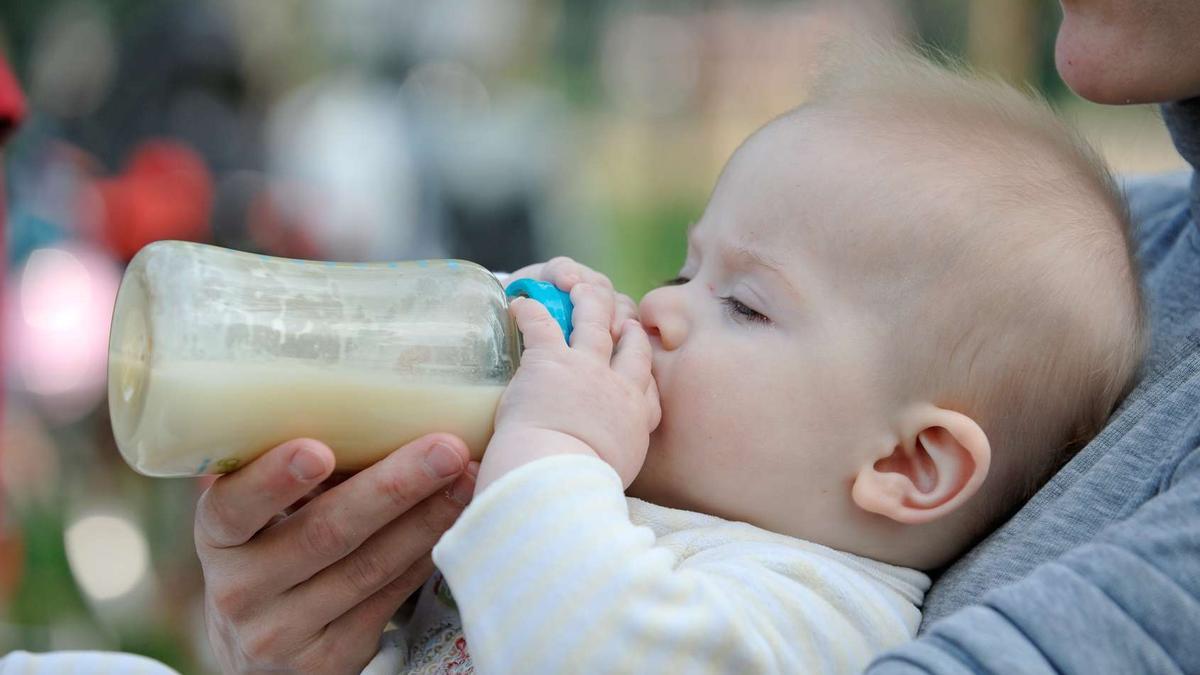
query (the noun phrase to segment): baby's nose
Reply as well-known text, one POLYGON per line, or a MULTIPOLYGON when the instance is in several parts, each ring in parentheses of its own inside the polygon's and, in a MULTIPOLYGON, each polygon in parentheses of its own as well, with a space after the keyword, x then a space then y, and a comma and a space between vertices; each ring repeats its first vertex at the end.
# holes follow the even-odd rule
POLYGON ((643 326, 650 338, 652 346, 656 349, 675 350, 681 345, 687 331, 687 323, 681 307, 682 298, 673 297, 679 295, 678 290, 670 287, 663 287, 650 292, 643 299, 639 307, 639 312, 643 326))
POLYGON ((661 333, 657 326, 654 326, 643 324, 651 345, 652 352, 656 352, 664 349, 662 342, 662 338, 661 333))

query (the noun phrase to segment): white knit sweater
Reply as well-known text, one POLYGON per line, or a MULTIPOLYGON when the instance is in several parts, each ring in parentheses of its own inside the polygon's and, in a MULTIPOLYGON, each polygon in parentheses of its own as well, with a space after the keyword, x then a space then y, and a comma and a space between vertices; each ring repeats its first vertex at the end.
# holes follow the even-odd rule
POLYGON ((480 493, 434 550, 434 560, 454 594, 452 599, 437 575, 423 590, 414 613, 401 629, 386 635, 381 652, 365 672, 604 673, 857 673, 878 653, 911 639, 920 620, 919 607, 930 580, 923 574, 708 515, 671 509, 624 497, 618 475, 601 460, 579 456, 559 456, 538 460, 507 474, 480 493))

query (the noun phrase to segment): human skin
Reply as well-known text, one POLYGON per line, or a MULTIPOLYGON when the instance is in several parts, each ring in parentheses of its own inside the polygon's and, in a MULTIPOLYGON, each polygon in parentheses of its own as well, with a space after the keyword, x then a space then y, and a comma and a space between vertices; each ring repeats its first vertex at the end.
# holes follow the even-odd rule
MULTIPOLYGON (((1063 0, 1063 19, 1056 47, 1056 61, 1064 81, 1081 96, 1102 103, 1168 102, 1200 95, 1200 43, 1193 38, 1200 23, 1200 4, 1185 0, 1145 0, 1109 1, 1063 0)), ((247 550, 243 559, 246 567, 211 567, 204 571, 208 587, 233 583, 248 576, 263 563, 273 565, 289 565, 301 548, 297 539, 283 561, 255 560, 267 555, 263 549, 247 550)), ((345 497, 334 496, 342 511, 348 519, 360 518, 368 508, 345 497)), ((249 493, 262 489, 268 477, 246 482, 230 487, 228 494, 249 493)), ((276 479, 284 481, 285 462, 275 462, 264 468, 264 473, 277 473, 276 479)), ((218 653, 225 649, 226 634, 209 634, 218 653)), ((415 527, 411 532, 414 537, 420 537, 415 527)), ((438 495, 436 487, 429 494, 438 495)))
MULTIPOLYGON (((683 282, 648 293, 639 308, 649 336, 638 322, 622 317, 633 309, 604 276, 564 258, 522 271, 570 288, 575 309, 570 348, 546 310, 533 301, 515 300, 510 307, 525 339, 521 365, 501 400, 491 440, 476 479, 480 492, 509 472, 549 455, 580 454, 598 457, 612 466, 632 494, 666 505, 718 515, 881 559, 879 528, 897 530, 930 523, 958 509, 978 488, 987 472, 989 445, 978 425, 964 415, 915 399, 898 401, 885 394, 892 369, 874 361, 895 326, 882 326, 868 298, 895 284, 895 274, 879 274, 883 259, 903 266, 918 239, 897 230, 887 210, 865 213, 852 185, 838 178, 877 160, 873 147, 849 133, 814 132, 791 121, 762 129, 734 155, 693 235, 683 282), (885 250, 846 245, 847 222, 856 223, 885 250), (852 211, 816 206, 826 198, 852 211), (784 214, 805 214, 802 227, 784 214)), ((338 571, 314 575, 310 590, 292 591, 276 577, 305 579, 319 568, 356 570, 360 564, 338 562, 386 519, 355 516, 365 504, 341 503, 363 490, 344 490, 342 484, 300 509, 297 525, 285 520, 252 540, 252 525, 203 552, 210 637, 242 671, 247 664, 290 664, 329 652, 307 647, 324 626, 349 622, 378 637, 375 627, 347 617, 354 596, 406 561, 387 559, 369 564, 371 582, 320 590, 313 583, 338 571), (316 557, 311 570, 294 571, 296 548, 313 560, 312 533, 367 522, 346 544, 316 557), (322 591, 343 602, 312 613, 322 591), (305 515, 312 508, 337 509, 338 518, 305 515), (253 565, 265 576, 251 584, 243 568, 253 565)), ((389 526, 389 545, 414 553, 427 551, 428 533, 408 539, 403 525, 389 526)), ((217 498, 245 493, 235 481, 246 469, 217 482, 217 498)), ((357 642, 342 658, 359 666, 371 653, 357 642)), ((419 574, 403 573, 404 584, 388 598, 396 607, 419 574)), ((257 509, 261 521, 290 501, 257 509)), ((923 556, 938 556, 938 546, 921 546, 923 556)), ((237 508, 211 508, 201 510, 237 514, 237 508)), ((391 482, 406 474, 395 468, 391 482)), ((894 562, 918 565, 907 557, 894 562)))
POLYGON ((638 320, 626 319, 615 336, 610 330, 619 307, 612 287, 580 283, 571 290, 573 327, 569 345, 543 305, 521 297, 510 307, 521 331, 525 347, 518 370, 500 400, 495 419, 495 431, 482 461, 477 488, 480 492, 507 473, 543 457, 572 453, 596 457, 611 465, 626 487, 635 478, 645 459, 650 433, 659 423, 659 401, 651 374, 651 345, 638 320))
MULTIPOLYGON (((395 611, 431 574, 430 550, 474 495, 479 464, 470 461, 463 441, 445 434, 433 434, 408 444, 371 467, 351 477, 330 478, 334 462, 332 449, 314 439, 297 439, 278 446, 239 471, 219 478, 199 499, 195 521, 195 543, 205 579, 205 613, 210 643, 223 672, 286 671, 308 673, 358 672, 377 651, 378 637, 395 611)), ((613 308, 611 330, 614 340, 622 324, 637 313, 632 299, 614 292, 607 278, 565 257, 517 270, 513 277, 528 276, 549 280, 568 292, 584 281, 607 293, 613 308)), ((652 386, 643 393, 653 397, 652 386)))
MULTIPOLYGON (((879 312, 878 301, 906 287, 905 295, 922 296, 929 282, 914 271, 913 260, 937 260, 937 247, 953 239, 953 230, 941 237, 926 223, 920 230, 875 203, 888 203, 924 179, 896 173, 885 188, 889 199, 863 199, 858 184, 843 177, 867 175, 878 161, 879 147, 853 126, 803 115, 776 120, 747 139, 725 167, 702 217, 690 231, 686 260, 677 279, 645 295, 639 313, 652 342, 654 376, 661 400, 662 422, 651 436, 646 462, 627 494, 661 505, 716 515, 861 555, 915 567, 930 565, 955 538, 937 523, 973 496, 987 473, 991 450, 982 429, 966 415, 940 407, 922 392, 893 386, 909 366, 881 356, 904 330, 890 312, 879 312), (902 531, 905 547, 891 546, 902 531)), ((917 363, 934 363, 937 346, 932 343, 909 345, 909 356, 917 363)))
POLYGON ((397 607, 433 573, 430 550, 472 497, 476 469, 462 440, 442 433, 415 440, 367 469, 340 482, 328 481, 335 463, 331 449, 316 440, 299 439, 282 444, 235 473, 222 476, 205 491, 197 505, 194 540, 205 579, 206 625, 215 656, 224 672, 260 672, 270 670, 319 673, 358 672, 374 654, 380 634, 397 607))
POLYGON ((1200 40, 1195 39, 1200 26, 1200 3, 1189 0, 1062 0, 1063 18, 1056 41, 1056 65, 1064 81, 1080 96, 1099 103, 1118 104, 1175 101, 1200 96, 1200 40))

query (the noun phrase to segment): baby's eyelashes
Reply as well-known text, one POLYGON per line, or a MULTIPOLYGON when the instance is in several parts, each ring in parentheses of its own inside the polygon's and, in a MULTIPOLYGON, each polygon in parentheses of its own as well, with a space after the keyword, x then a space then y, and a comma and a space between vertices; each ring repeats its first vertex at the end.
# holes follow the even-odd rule
POLYGON ((732 297, 722 297, 720 299, 725 306, 730 316, 736 319, 754 323, 770 323, 770 319, 766 316, 755 310, 739 300, 732 297))
MULTIPOLYGON (((753 323, 769 323, 770 319, 734 297, 725 297, 719 298, 732 318, 753 323)), ((677 286, 691 282, 689 278, 682 276, 678 276, 663 282, 662 286, 677 286)))

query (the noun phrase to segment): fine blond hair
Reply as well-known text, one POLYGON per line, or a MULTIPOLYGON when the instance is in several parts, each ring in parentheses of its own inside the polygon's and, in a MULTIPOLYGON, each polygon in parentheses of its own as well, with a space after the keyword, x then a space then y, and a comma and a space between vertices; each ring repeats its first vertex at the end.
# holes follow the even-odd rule
POLYGON ((1012 512, 1100 430, 1134 384, 1146 344, 1146 318, 1132 249, 1128 209, 1105 163, 1094 149, 1044 103, 1000 81, 977 76, 960 64, 939 65, 903 46, 874 42, 859 42, 832 52, 831 64, 806 103, 790 115, 827 117, 838 123, 870 124, 871 138, 882 138, 880 164, 928 177, 913 199, 935 204, 923 226, 940 231, 926 250, 937 270, 905 300, 878 308, 908 322, 909 330, 897 341, 895 359, 904 359, 915 341, 936 345, 937 362, 916 362, 898 385, 898 395, 928 395, 938 405, 969 414, 987 433, 992 449, 992 470, 971 513, 989 526, 1012 512))

